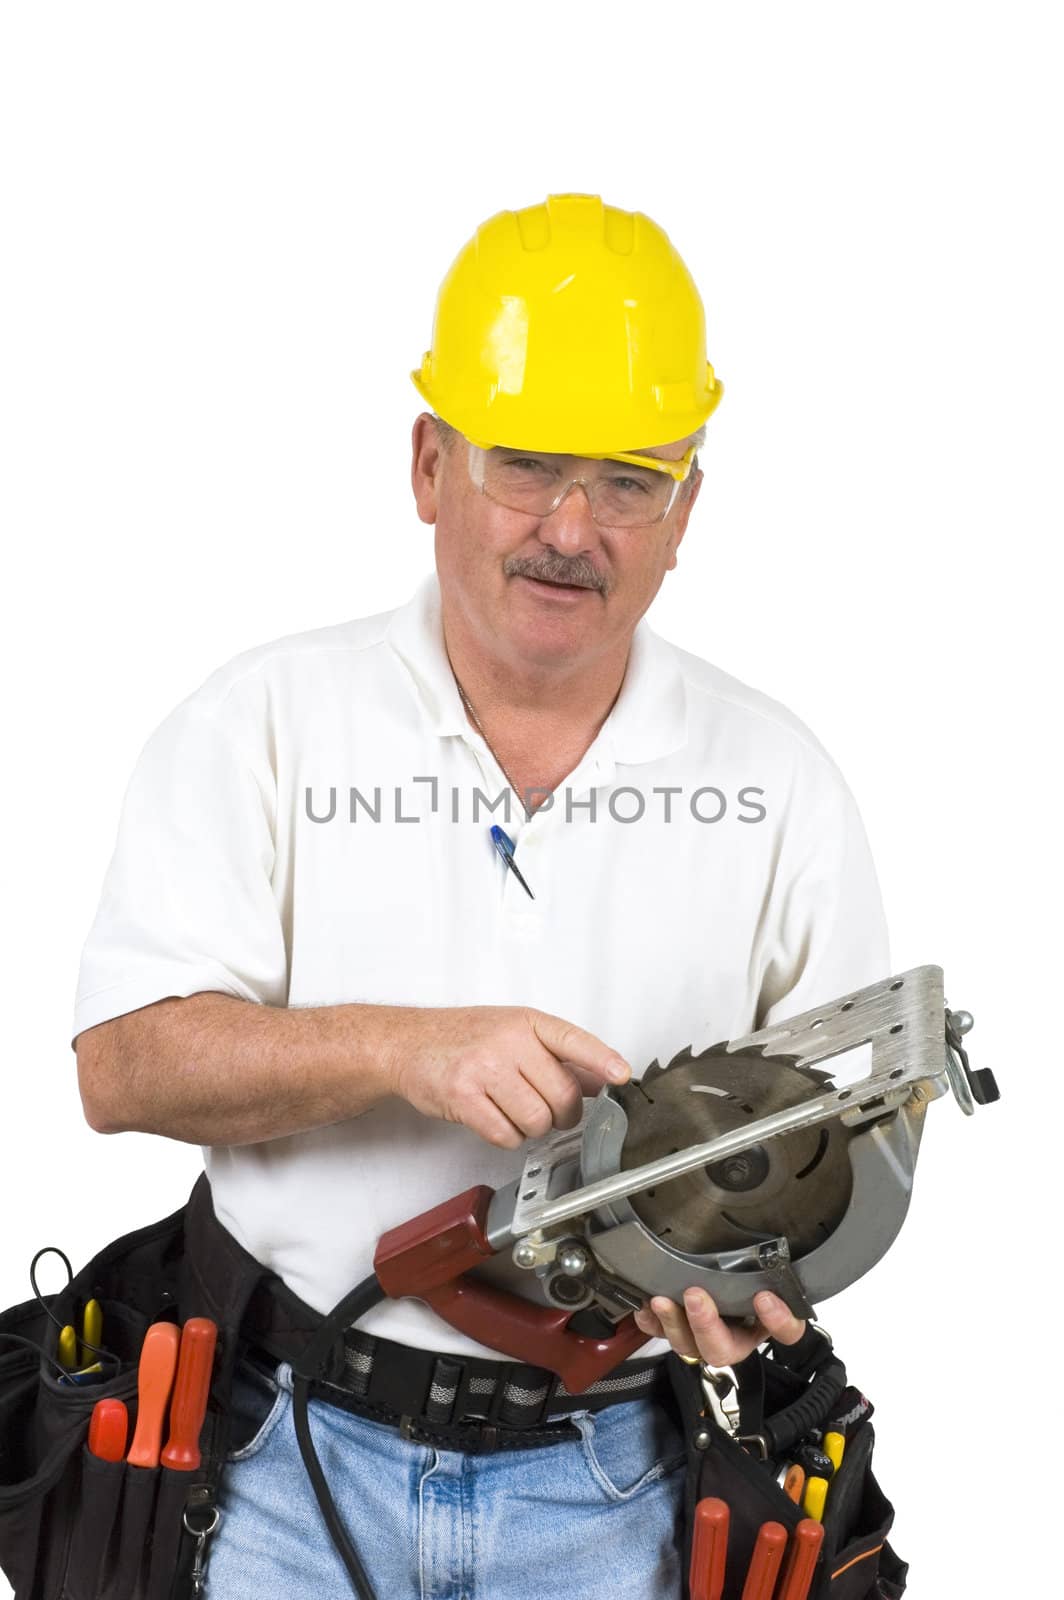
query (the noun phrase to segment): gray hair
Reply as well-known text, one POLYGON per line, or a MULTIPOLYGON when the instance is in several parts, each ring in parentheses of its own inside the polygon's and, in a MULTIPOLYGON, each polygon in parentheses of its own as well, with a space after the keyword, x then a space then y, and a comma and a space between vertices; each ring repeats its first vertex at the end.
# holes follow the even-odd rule
POLYGON ((456 440, 459 436, 457 430, 435 413, 430 413, 434 424, 438 445, 442 453, 446 454, 450 452, 456 440))

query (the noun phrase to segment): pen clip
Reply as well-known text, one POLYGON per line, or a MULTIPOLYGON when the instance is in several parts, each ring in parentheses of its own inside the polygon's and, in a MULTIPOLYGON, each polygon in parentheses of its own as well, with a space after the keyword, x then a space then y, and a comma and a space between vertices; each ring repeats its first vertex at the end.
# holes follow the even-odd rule
POLYGON ((490 831, 494 847, 504 862, 508 870, 512 871, 530 898, 535 899, 534 895, 517 866, 514 857, 515 846, 513 842, 499 825, 492 825, 490 831))

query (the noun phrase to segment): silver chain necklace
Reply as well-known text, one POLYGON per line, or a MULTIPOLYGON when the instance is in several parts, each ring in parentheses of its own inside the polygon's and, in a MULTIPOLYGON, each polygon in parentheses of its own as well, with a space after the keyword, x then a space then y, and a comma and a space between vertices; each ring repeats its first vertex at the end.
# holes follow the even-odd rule
MULTIPOLYGON (((452 672, 461 700, 472 718, 477 729, 481 734, 488 748, 514 793, 521 799, 521 792, 511 778, 487 737, 479 718, 469 698, 455 673, 452 665, 452 672)), ((619 688, 609 709, 612 710, 620 694, 619 688)))
POLYGON ((461 700, 471 716, 476 727, 515 795, 521 800, 521 792, 510 776, 488 739, 478 716, 462 685, 455 674, 455 682, 459 692, 461 700))
MULTIPOLYGON (((497 825, 492 825, 489 830, 494 849, 502 857, 508 872, 512 872, 530 898, 535 899, 533 892, 517 866, 514 857, 515 846, 513 840, 497 825)), ((492 755, 528 817, 528 806, 522 800, 519 792, 490 743, 475 711, 456 674, 453 675, 462 701, 492 755)))

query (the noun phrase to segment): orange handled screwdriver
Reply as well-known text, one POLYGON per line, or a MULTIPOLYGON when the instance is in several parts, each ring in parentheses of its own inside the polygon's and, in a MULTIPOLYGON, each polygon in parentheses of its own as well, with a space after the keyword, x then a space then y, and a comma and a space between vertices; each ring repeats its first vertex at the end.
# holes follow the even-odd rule
POLYGON ((811 1586, 824 1533, 823 1524, 807 1518, 799 1522, 794 1532, 778 1600, 806 1600, 811 1586))
POLYGON ((163 1424, 177 1361, 181 1333, 172 1322, 158 1322, 149 1327, 142 1346, 138 1370, 138 1416, 132 1444, 126 1458, 130 1464, 151 1468, 158 1466, 163 1424))
POLYGON ((126 1404, 118 1398, 100 1399, 95 1405, 90 1420, 88 1436, 88 1450, 93 1455, 107 1462, 121 1462, 125 1455, 128 1432, 128 1414, 126 1404))
POLYGON ((689 1586, 692 1600, 720 1600, 723 1590, 730 1514, 728 1504, 716 1497, 704 1497, 696 1507, 689 1586))
POLYGON ((199 1439, 205 1417, 218 1333, 217 1325, 208 1318, 192 1318, 185 1322, 181 1338, 179 1363, 170 1414, 170 1436, 161 1457, 163 1466, 182 1471, 195 1471, 201 1463, 199 1439))
POLYGON ((783 1485, 784 1492, 796 1504, 800 1504, 805 1484, 805 1470, 799 1463, 792 1463, 787 1470, 783 1485))
POLYGON ((788 1535, 785 1527, 778 1522, 770 1521, 761 1525, 751 1558, 742 1594, 741 1600, 772 1600, 776 1580, 787 1544, 788 1535))

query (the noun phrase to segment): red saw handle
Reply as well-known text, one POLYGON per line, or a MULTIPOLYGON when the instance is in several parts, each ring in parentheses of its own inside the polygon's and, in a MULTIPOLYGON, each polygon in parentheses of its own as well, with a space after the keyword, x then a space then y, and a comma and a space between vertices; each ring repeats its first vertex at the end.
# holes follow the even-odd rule
POLYGON ((571 1310, 536 1305, 506 1291, 461 1275, 495 1255, 486 1234, 488 1208, 495 1191, 481 1184, 381 1236, 374 1259, 374 1271, 389 1298, 420 1298, 456 1329, 493 1348, 506 1351, 513 1358, 558 1373, 570 1393, 581 1393, 647 1342, 647 1336, 627 1315, 609 1338, 595 1339, 566 1329, 571 1310))

